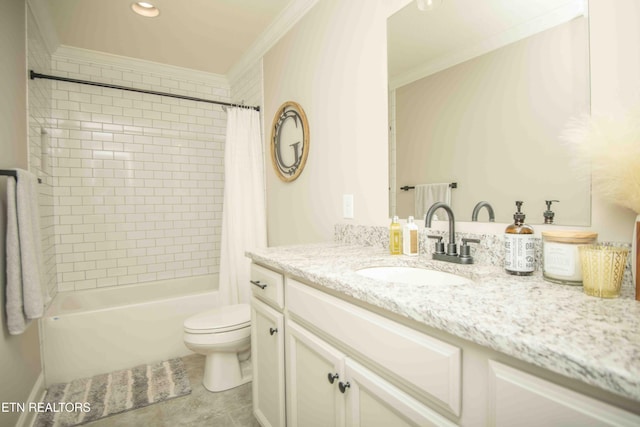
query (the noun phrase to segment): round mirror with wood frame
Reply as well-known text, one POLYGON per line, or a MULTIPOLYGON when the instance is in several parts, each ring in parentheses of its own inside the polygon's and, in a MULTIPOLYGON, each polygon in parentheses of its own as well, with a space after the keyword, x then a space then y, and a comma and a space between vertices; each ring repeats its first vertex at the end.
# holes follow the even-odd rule
POLYGON ((309 150, 309 127, 307 118, 305 113, 301 106, 297 103, 292 101, 287 101, 280 106, 277 111, 273 120, 271 131, 271 157, 273 166, 276 173, 281 180, 285 182, 291 182, 298 178, 305 166, 309 150))

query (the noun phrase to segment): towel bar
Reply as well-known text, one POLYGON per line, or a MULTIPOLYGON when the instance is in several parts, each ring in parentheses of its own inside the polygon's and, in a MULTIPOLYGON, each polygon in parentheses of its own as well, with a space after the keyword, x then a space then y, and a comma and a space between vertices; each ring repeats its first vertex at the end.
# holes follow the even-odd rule
MULTIPOLYGON (((8 176, 12 176, 13 177, 17 180, 17 172, 14 170, 6 170, 0 169, 0 175, 8 176)), ((38 183, 42 183, 42 182, 41 178, 38 178, 38 183)))
MULTIPOLYGON (((399 190, 407 191, 413 189, 415 189, 415 186, 404 186, 399 188, 401 189, 399 190)), ((449 187, 453 189, 457 188, 457 182, 454 182, 449 184, 449 187)))

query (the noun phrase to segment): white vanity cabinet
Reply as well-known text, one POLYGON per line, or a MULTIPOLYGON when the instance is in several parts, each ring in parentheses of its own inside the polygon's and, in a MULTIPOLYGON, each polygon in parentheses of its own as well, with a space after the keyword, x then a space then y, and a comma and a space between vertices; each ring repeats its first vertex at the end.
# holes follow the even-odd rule
POLYGON ((446 426, 456 425, 376 374, 303 327, 288 318, 286 328, 287 366, 286 372, 287 394, 287 425, 291 427, 321 427, 332 426, 361 427, 446 426))
POLYGON ((284 343, 284 316, 282 312, 284 305, 283 288, 284 284, 282 275, 255 264, 251 268, 251 280, 253 297, 251 303, 251 315, 252 327, 251 336, 253 381, 252 386, 254 415, 263 427, 282 427, 286 426, 285 411, 285 366, 284 343))
POLYGON ((416 331, 294 280, 286 278, 286 343, 287 425, 292 426, 450 426, 456 425, 429 407, 428 402, 456 415, 460 412, 461 353, 460 349, 416 331))
POLYGON ((388 319, 382 316, 332 296, 294 280, 287 278, 286 289, 288 316, 299 321, 342 348, 354 359, 373 367, 414 394, 421 400, 427 401, 456 416, 460 415, 461 407, 461 349, 388 319))
POLYGON ((616 404, 615 396, 586 385, 577 385, 558 376, 557 380, 547 371, 476 344, 430 328, 392 320, 394 315, 370 310, 358 303, 254 264, 251 278, 261 286, 254 286, 252 304, 252 341, 254 414, 262 426, 312 427, 317 426, 497 426, 640 426, 640 418, 632 403, 620 403, 624 410, 610 404, 616 404))

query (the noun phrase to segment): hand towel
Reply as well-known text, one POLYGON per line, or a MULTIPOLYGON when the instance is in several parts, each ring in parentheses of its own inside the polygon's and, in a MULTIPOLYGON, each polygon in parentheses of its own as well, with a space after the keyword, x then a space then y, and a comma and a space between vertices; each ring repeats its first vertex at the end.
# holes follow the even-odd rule
MULTIPOLYGON (((437 202, 443 202, 450 206, 451 204, 451 188, 449 183, 438 183, 434 184, 421 184, 415 186, 415 218, 420 219, 424 221, 426 213, 433 204, 437 202)), ((443 213, 444 218, 447 218, 446 213, 443 213)), ((439 219, 434 214, 434 219, 439 219)), ((439 212, 444 210, 440 209, 439 212)))
POLYGON ((17 169, 17 181, 12 177, 7 178, 7 227, 6 240, 7 276, 6 299, 7 325, 10 333, 14 335, 24 332, 29 324, 30 320, 42 317, 44 309, 41 279, 42 252, 39 222, 38 195, 36 186, 37 180, 35 176, 28 171, 17 169))

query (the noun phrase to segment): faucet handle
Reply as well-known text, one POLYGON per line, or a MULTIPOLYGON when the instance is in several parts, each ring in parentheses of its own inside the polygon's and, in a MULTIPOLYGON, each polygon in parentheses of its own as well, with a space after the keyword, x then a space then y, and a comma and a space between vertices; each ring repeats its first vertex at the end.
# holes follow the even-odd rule
POLYGON ((460 248, 460 257, 463 258, 472 258, 470 254, 470 246, 466 243, 481 243, 480 239, 468 238, 462 238, 462 244, 460 248))
POLYGON ((435 244, 435 253, 440 254, 444 254, 444 243, 442 242, 443 236, 433 235, 427 235, 428 238, 433 239, 437 239, 436 243, 435 244))
POLYGON ((462 241, 463 245, 467 245, 467 243, 481 243, 481 241, 480 239, 470 238, 462 238, 462 241))

